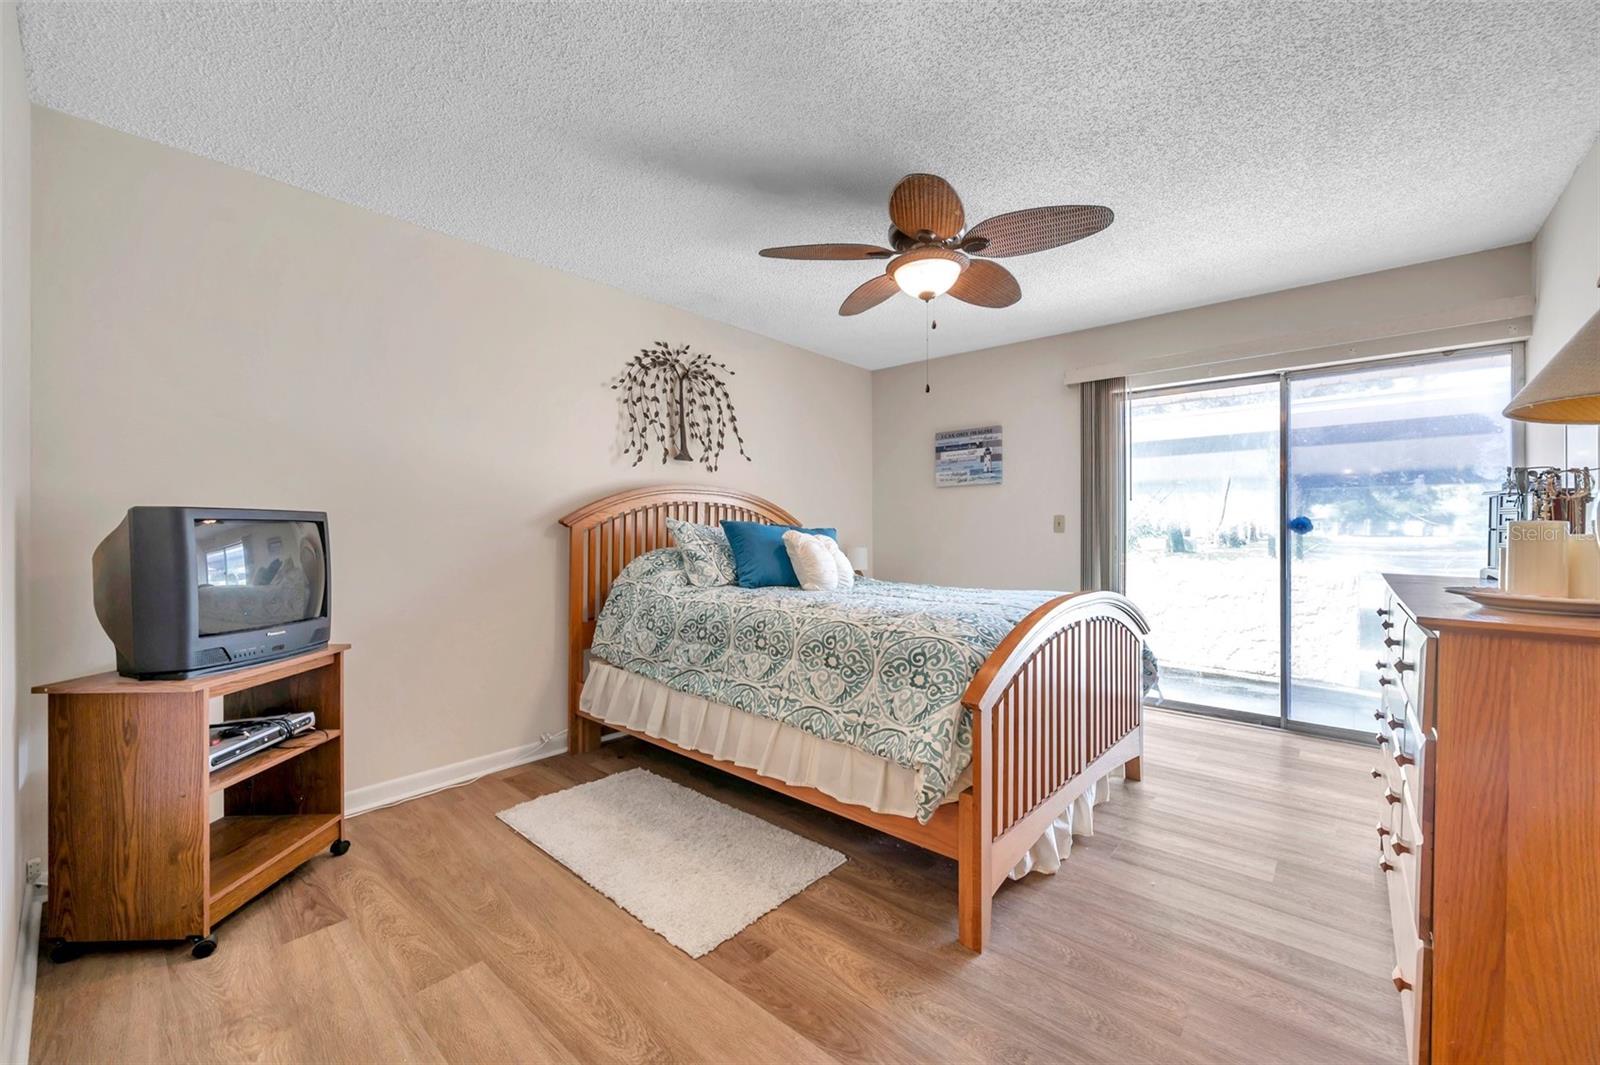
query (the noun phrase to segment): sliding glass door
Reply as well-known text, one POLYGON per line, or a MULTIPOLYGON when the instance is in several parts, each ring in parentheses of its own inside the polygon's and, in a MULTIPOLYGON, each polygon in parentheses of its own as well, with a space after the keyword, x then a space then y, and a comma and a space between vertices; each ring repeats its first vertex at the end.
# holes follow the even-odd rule
POLYGON ((1512 351, 1499 349, 1276 375, 1213 385, 1135 392, 1129 400, 1129 500, 1126 565, 1127 591, 1152 622, 1151 646, 1161 662, 1160 699, 1167 706, 1317 730, 1352 732, 1369 727, 1382 634, 1374 608, 1381 600, 1383 572, 1440 573, 1471 577, 1483 565, 1486 495, 1497 488, 1512 457, 1512 427, 1499 413, 1513 391, 1512 351))
POLYGON ((1129 403, 1130 495, 1125 567, 1128 594, 1146 614, 1154 630, 1153 646, 1161 662, 1160 693, 1168 705, 1208 708, 1253 718, 1280 717, 1281 644, 1280 571, 1276 546, 1280 531, 1280 395, 1276 379, 1216 387, 1135 394, 1129 403))
POLYGON ((1289 653, 1295 683, 1287 709, 1290 720, 1346 730, 1369 729, 1384 634, 1374 608, 1383 598, 1382 572, 1475 576, 1486 560, 1487 495, 1498 488, 1512 459, 1511 426, 1499 413, 1513 393, 1509 354, 1496 352, 1291 377, 1287 384, 1289 511, 1292 516, 1287 559, 1289 653))

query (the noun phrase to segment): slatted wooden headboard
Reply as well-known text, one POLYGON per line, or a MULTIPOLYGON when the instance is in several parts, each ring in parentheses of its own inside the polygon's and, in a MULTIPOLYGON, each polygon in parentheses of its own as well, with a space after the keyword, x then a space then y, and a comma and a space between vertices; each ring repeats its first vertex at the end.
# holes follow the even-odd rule
POLYGON ((561 524, 569 529, 569 750, 592 750, 599 737, 599 727, 577 715, 583 672, 583 654, 591 645, 596 619, 615 578, 627 564, 642 553, 673 545, 664 523, 669 518, 713 525, 727 519, 789 525, 800 524, 794 516, 771 502, 749 494, 706 486, 676 485, 626 490, 595 501, 561 518, 561 524))

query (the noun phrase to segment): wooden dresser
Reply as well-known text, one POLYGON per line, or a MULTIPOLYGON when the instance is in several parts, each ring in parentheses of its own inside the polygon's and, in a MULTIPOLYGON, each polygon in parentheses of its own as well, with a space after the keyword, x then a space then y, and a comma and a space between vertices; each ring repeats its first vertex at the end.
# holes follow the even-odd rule
POLYGON ((1377 832, 1380 865, 1387 881, 1396 953, 1394 980, 1401 998, 1412 1062, 1600 1062, 1600 620, 1488 611, 1442 589, 1468 580, 1386 574, 1387 602, 1378 609, 1387 640, 1380 666, 1376 778, 1383 790, 1377 832))

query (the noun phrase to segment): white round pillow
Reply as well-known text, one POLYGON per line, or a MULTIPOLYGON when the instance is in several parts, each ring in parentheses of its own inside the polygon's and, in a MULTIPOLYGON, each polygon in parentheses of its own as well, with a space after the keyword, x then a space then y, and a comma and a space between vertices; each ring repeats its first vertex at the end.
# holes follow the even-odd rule
POLYGON ((807 591, 847 591, 854 588, 854 572, 847 557, 834 539, 828 536, 803 533, 796 530, 787 530, 782 538, 787 553, 802 588, 807 591))

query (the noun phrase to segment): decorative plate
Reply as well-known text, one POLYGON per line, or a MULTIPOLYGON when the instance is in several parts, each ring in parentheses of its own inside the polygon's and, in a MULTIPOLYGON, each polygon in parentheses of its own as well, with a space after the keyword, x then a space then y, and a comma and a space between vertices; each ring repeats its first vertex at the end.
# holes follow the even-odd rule
POLYGON ((1600 600, 1512 594, 1492 588, 1468 586, 1451 586, 1444 589, 1448 592, 1463 596, 1484 606, 1504 610, 1565 615, 1600 616, 1600 600))

